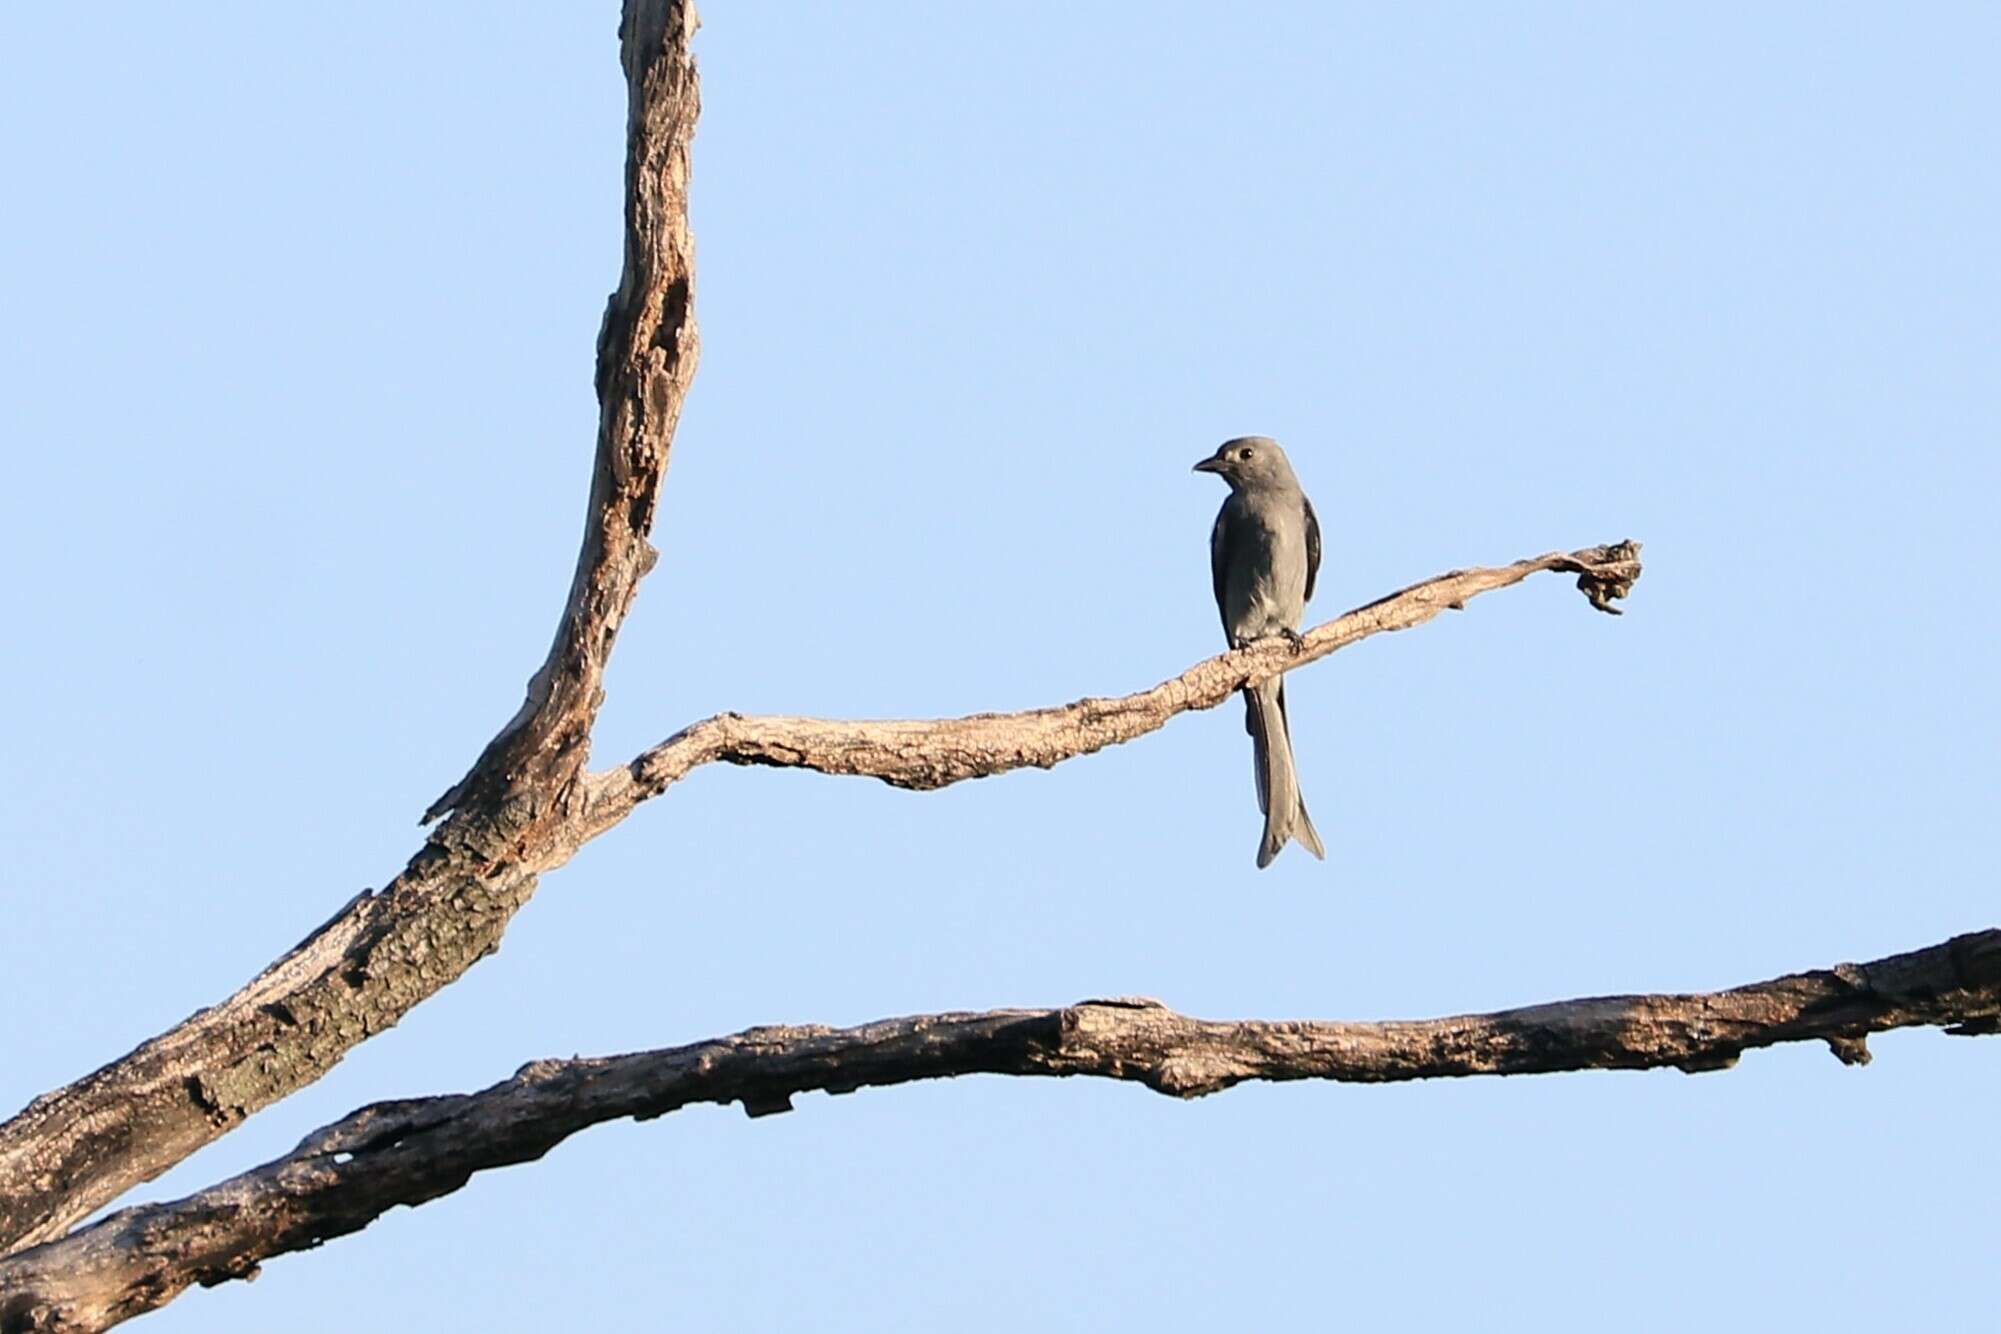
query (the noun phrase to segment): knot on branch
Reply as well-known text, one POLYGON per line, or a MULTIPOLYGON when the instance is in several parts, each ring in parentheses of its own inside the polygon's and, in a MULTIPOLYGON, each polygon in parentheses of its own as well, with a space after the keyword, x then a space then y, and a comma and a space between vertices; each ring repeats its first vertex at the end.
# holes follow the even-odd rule
POLYGON ((1577 584, 1595 609, 1613 615, 1624 614, 1611 602, 1627 598, 1641 573, 1640 543, 1629 539, 1619 543, 1595 548, 1577 554, 1581 568, 1577 584))

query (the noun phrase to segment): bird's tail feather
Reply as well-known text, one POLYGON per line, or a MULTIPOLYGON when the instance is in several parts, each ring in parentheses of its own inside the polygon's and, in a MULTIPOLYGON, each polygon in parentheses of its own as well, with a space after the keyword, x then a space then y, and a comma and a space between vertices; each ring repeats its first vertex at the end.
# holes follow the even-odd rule
MULTIPOLYGON (((1318 859, 1325 860, 1325 848, 1308 814, 1297 780, 1295 770, 1294 785, 1296 816, 1291 836, 1309 850, 1318 859)), ((1278 709, 1285 736, 1288 759, 1292 756, 1289 729, 1289 716, 1283 678, 1281 678, 1277 695, 1278 709)))
POLYGON ((1269 681, 1246 690, 1247 726, 1254 742, 1254 764, 1260 808, 1266 819, 1257 858, 1259 868, 1267 867, 1289 839, 1296 839, 1317 857, 1324 859, 1324 846, 1307 815, 1296 779, 1281 681, 1269 681))
POLYGON ((1321 839, 1311 821, 1302 798, 1297 799, 1295 810, 1296 814, 1291 836, 1320 860, 1325 860, 1325 849, 1321 839))

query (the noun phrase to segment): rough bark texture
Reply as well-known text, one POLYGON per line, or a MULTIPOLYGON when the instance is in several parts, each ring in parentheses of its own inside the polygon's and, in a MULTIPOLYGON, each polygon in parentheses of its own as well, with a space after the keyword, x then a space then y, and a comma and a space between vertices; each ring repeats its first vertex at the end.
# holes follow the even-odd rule
POLYGON ((627 235, 622 279, 608 306, 597 350, 601 420, 586 528, 573 584, 549 657, 531 681, 523 707, 430 815, 457 811, 384 891, 359 897, 311 938, 239 993, 84 1079, 38 1099, 0 1129, 0 1253, 45 1239, 237 1125, 245 1116, 316 1079, 344 1054, 495 949, 508 919, 532 893, 537 874, 565 861, 581 840, 577 809, 588 740, 611 643, 654 554, 646 539, 683 395, 694 372, 697 347, 691 306, 692 246, 686 223, 688 147, 699 107, 689 47, 693 10, 670 0, 631 0, 622 27, 623 58, 631 89, 626 180, 627 235))
POLYGON ((37 1100, 0 1131, 0 1251, 47 1240, 132 1185, 151 1178, 270 1103, 319 1077, 350 1048, 381 1030, 495 948, 510 916, 532 893, 537 875, 562 864, 581 846, 699 764, 723 761, 873 777, 918 790, 1028 766, 1044 767, 1155 731, 1178 713, 1219 704, 1243 685, 1308 663, 1369 636, 1416 626, 1477 596, 1547 570, 1575 574, 1595 606, 1625 595, 1642 568, 1634 542, 1449 573, 1410 587, 1307 632, 1299 646, 1277 639, 1213 657, 1140 694, 1017 713, 942 720, 844 721, 721 715, 690 727, 621 768, 584 777, 543 778, 498 789, 490 805, 462 808, 385 891, 363 895, 243 991, 91 1076, 37 1100))
POLYGON ((524 789, 565 799, 584 769, 592 725, 602 700, 602 680, 618 629, 657 553, 648 541, 674 432, 699 351, 692 310, 694 255, 687 217, 690 142, 699 110, 699 87, 689 45, 697 21, 691 5, 663 0, 628 0, 621 25, 621 56, 628 83, 628 140, 625 176, 625 247, 620 285, 609 300, 598 338, 596 376, 600 421, 586 528, 566 605, 548 656, 531 679, 521 709, 489 743, 470 771, 424 813, 425 824, 474 802, 491 806, 524 789))
POLYGON ((1898 1027, 1941 1024, 1954 1033, 1993 1033, 2001 1016, 2001 931, 1986 931, 1878 961, 1792 975, 1716 993, 1592 998, 1472 1016, 1398 1022, 1208 1021, 1183 1016, 1149 1000, 1089 1001, 1061 1009, 949 1014, 890 1020, 853 1028, 769 1027, 680 1048, 607 1058, 536 1062, 485 1092, 371 1105, 309 1136, 291 1155, 180 1201, 125 1210, 66 1238, 0 1262, 0 1333, 100 1330, 170 1300, 190 1285, 253 1276, 260 1261, 358 1230, 395 1205, 414 1205, 453 1191, 480 1170, 536 1159, 576 1130, 614 1118, 652 1118, 696 1102, 739 1102, 753 1115, 789 1110, 791 1096, 978 1073, 1036 1076, 1087 1075, 1134 1081, 1175 1096, 1196 1097, 1248 1080, 1322 1079, 1370 1083, 1466 1075, 1670 1067, 1692 1072, 1729 1067, 1746 1048, 1821 1039, 1848 1065, 1867 1061, 1866 1034, 1898 1027))
POLYGON ((1640 544, 1631 541, 1526 559, 1508 565, 1449 572, 1399 591, 1308 631, 1297 644, 1276 638, 1206 660, 1148 690, 1118 698, 1087 698, 1059 707, 940 720, 854 721, 720 714, 688 727, 622 768, 591 776, 587 822, 595 830, 607 828, 697 766, 718 761, 871 777, 908 789, 930 789, 1026 767, 1042 768, 1153 732, 1179 713, 1218 705, 1252 682, 1304 665, 1377 633, 1410 629, 1485 592, 1508 587, 1542 571, 1572 573, 1594 606, 1617 615, 1611 600, 1625 597, 1641 573, 1640 544))
MULTIPOLYGON (((1639 575, 1638 546, 1629 543, 1450 574, 1403 591, 1312 631, 1298 647, 1278 640, 1209 660, 1149 691, 1119 699, 1087 699, 1062 708, 943 721, 852 723, 723 715, 692 727, 622 768, 588 775, 588 748, 613 640, 656 553, 647 541, 681 405, 696 365, 692 244, 687 225, 688 151, 700 100, 689 44, 696 18, 684 0, 626 0, 620 40, 629 93, 624 266, 597 340, 600 421, 585 529, 572 585, 548 655, 530 681, 521 708, 424 818, 444 821, 393 882, 362 894, 240 992, 79 1081, 39 1098, 0 1128, 0 1255, 51 1242, 80 1219, 307 1083, 498 947, 503 930, 545 873, 695 765, 720 760, 866 775, 915 789, 1061 760, 1148 733, 1185 709, 1213 707, 1241 685, 1302 665, 1370 634, 1414 626, 1476 595, 1548 570, 1574 573, 1593 604, 1607 611, 1639 575)), ((318 1213, 287 1214, 283 1194, 212 1199, 211 1232, 183 1230, 192 1213, 121 1213, 115 1250, 37 1250, 0 1289, 0 1328, 94 1328, 163 1300, 184 1283, 237 1272, 261 1252, 241 1239, 261 1228, 285 1250, 344 1229, 318 1213), (59 1254, 73 1257, 76 1288, 111 1296, 43 1301, 22 1284, 59 1254)), ((352 1195, 354 1227, 380 1211, 352 1195)), ((56 1246, 113 1235, 94 1227, 56 1246)), ((338 1163, 295 1165, 307 1178, 338 1163)))
POLYGON ((361 1229, 388 1209, 446 1195, 481 1170, 535 1159, 575 1131, 612 1118, 658 1116, 694 1102, 739 1102, 754 1115, 789 1110, 792 1095, 977 1073, 1116 1078, 1188 1098, 1250 1080, 1324 1079, 1358 1082, 1589 1069, 1724 1069, 1748 1048, 1819 1038, 1849 1065, 1867 1061, 1867 1033, 1924 1024, 1963 1034, 2001 1031, 2001 930, 1963 936, 1922 951, 1705 994, 1594 998, 1475 1016, 1400 1022, 1203 1022, 1143 1000, 1092 1001, 1060 1009, 921 1016, 848 1029, 769 1027, 682 1048, 601 1059, 539 1062, 485 1092, 372 1105, 310 1136, 293 1154, 180 1201, 125 1210, 64 1236, 74 1222, 308 1082, 492 951, 539 876, 697 766, 719 761, 864 776, 917 790, 1063 760, 1146 735, 1183 711, 1214 707, 1248 684, 1294 669, 1373 634, 1409 628, 1542 571, 1571 573, 1594 606, 1609 612, 1640 575, 1639 545, 1629 542, 1440 575, 1307 632, 1220 655, 1140 693, 1029 711, 943 720, 856 722, 721 714, 691 726, 617 770, 587 774, 589 741, 615 636, 657 554, 647 540, 697 351, 686 187, 699 92, 689 45, 697 20, 686 0, 625 0, 620 49, 629 92, 623 268, 597 340, 599 426, 583 543, 553 643, 516 713, 423 819, 445 821, 386 889, 363 893, 242 991, 86 1078, 38 1099, 0 1129, 0 1333, 100 1330, 165 1304, 189 1286, 254 1276, 261 1261, 361 1229))
POLYGON ((1625 595, 1640 573, 1639 546, 1629 542, 1440 575, 1311 629, 1297 646, 1277 639, 1213 657, 1144 692, 1053 708, 943 720, 844 721, 723 714, 696 724, 620 768, 583 777, 538 769, 458 812, 384 892, 363 895, 242 992, 89 1077, 37 1100, 0 1131, 0 1252, 46 1240, 129 1187, 157 1175, 256 1111, 322 1075, 350 1048, 382 1029, 497 947, 506 923, 533 891, 535 879, 699 764, 722 761, 874 777, 905 788, 924 789, 1028 766, 1044 767, 1155 731, 1180 712, 1216 706, 1245 684, 1303 665, 1374 634, 1410 628, 1478 596, 1547 570, 1573 574, 1595 606, 1625 595))

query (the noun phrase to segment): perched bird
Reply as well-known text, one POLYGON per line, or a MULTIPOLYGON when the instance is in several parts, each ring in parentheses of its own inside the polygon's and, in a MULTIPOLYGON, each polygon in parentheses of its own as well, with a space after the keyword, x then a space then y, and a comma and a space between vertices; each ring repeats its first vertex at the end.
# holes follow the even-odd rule
MULTIPOLYGON (((1193 469, 1220 475, 1231 487, 1211 531, 1211 558, 1214 595, 1232 649, 1275 634, 1298 640, 1298 625, 1313 591, 1322 553, 1318 520, 1279 444, 1268 437, 1250 436, 1228 440, 1193 469)), ((1258 802, 1266 821, 1256 863, 1260 869, 1268 865, 1290 838, 1324 860, 1324 847, 1306 811, 1297 781, 1289 735, 1283 677, 1244 689, 1247 729, 1253 740, 1258 802)))

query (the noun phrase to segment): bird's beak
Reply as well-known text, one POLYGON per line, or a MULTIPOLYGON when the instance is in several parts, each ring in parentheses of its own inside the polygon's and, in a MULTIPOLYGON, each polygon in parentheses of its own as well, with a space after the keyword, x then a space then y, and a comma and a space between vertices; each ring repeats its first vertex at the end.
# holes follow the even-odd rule
POLYGON ((1217 457, 1213 456, 1204 459, 1194 465, 1192 470, 1197 472, 1220 473, 1224 470, 1224 461, 1217 457))

